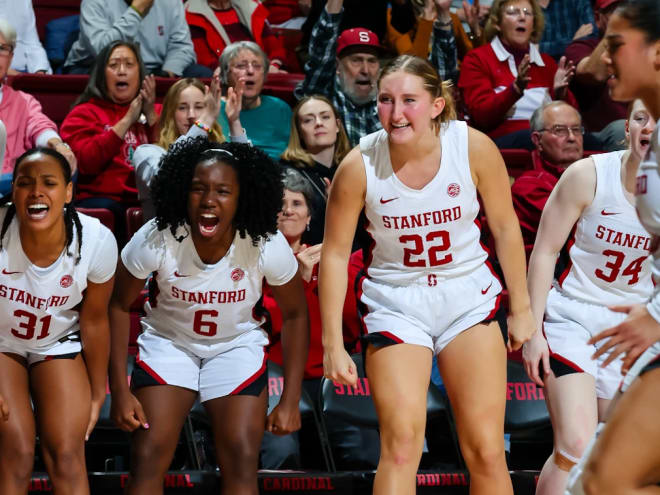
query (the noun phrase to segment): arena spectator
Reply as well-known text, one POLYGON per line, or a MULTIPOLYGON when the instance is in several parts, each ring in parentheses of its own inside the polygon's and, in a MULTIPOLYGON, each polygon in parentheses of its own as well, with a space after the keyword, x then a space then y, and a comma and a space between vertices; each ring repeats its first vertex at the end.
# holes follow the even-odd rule
POLYGON ((604 35, 609 18, 621 0, 596 0, 594 7, 595 18, 599 33, 599 38, 591 37, 574 41, 566 48, 566 57, 576 65, 575 76, 570 86, 577 99, 586 130, 594 133, 604 151, 609 151, 625 149, 625 119, 627 115, 627 107, 625 103, 613 101, 610 97, 607 82, 609 75, 602 58, 607 45, 604 35))
POLYGON ((37 146, 53 148, 66 157, 74 172, 76 167, 76 159, 68 145, 64 143, 57 131, 57 125, 43 113, 41 105, 33 96, 23 92, 14 90, 5 82, 16 46, 17 33, 11 24, 0 18, 0 118, 6 126, 6 149, 2 163, 2 177, 0 181, 0 195, 8 193, 10 189, 11 179, 15 159, 29 149, 37 146))
MULTIPOLYGON (((477 15, 471 16, 472 28, 472 33, 477 32, 475 36, 468 36, 458 16, 450 10, 451 0, 395 0, 388 11, 386 44, 399 54, 411 54, 426 58, 435 51, 437 54, 448 53, 450 48, 446 45, 455 45, 456 58, 460 61, 473 48, 480 45, 482 32, 477 15), (450 43, 453 37, 454 43, 450 43), (446 51, 441 48, 447 47, 446 51)), ((438 64, 432 57, 432 61, 443 77, 442 64, 438 64)), ((455 83, 457 78, 452 77, 455 83)))
POLYGON ((473 50, 464 58, 458 85, 462 93, 464 103, 472 125, 489 134, 500 148, 524 148, 530 146, 529 119, 534 111, 547 101, 564 99, 575 106, 576 102, 567 87, 574 73, 573 65, 562 58, 558 66, 549 55, 540 53, 537 43, 543 30, 544 17, 536 0, 494 0, 485 29, 485 37, 489 43, 473 50))
MULTIPOLYGON (((255 43, 251 41, 238 41, 227 46, 220 57, 220 71, 222 83, 225 87, 231 87, 242 95, 242 109, 240 113, 240 120, 252 144, 268 154, 274 161, 278 161, 288 142, 291 117, 291 110, 288 104, 277 97, 261 94, 267 75, 266 69, 269 65, 268 55, 255 43)), ((224 100, 218 120, 225 135, 231 134, 224 100)))
POLYGON ((158 116, 155 107, 155 81, 153 76, 145 76, 145 70, 136 44, 123 41, 114 41, 103 48, 97 57, 86 88, 62 123, 61 130, 64 139, 69 143, 78 160, 79 172, 77 187, 78 206, 110 209, 115 217, 115 233, 122 234, 126 207, 137 205, 137 192, 134 170, 131 161, 135 150, 139 145, 151 142, 158 116))
POLYGON ((590 0, 538 0, 545 19, 545 28, 539 44, 542 53, 547 53, 557 61, 564 55, 566 47, 574 40, 580 39, 590 35, 595 31, 594 16, 590 0))
MULTIPOLYGON (((321 249, 321 244, 308 245, 302 242, 307 228, 318 211, 311 207, 314 193, 310 184, 298 171, 288 168, 284 174, 284 197, 282 210, 278 217, 278 228, 284 235, 297 258, 304 285, 309 317, 309 352, 305 367, 303 386, 311 397, 318 398, 323 372, 323 355, 321 323, 317 281, 321 249)), ((333 418, 325 418, 329 438, 339 469, 372 469, 377 465, 379 439, 377 430, 348 424, 333 418)), ((261 451, 262 469, 298 469, 302 467, 299 435, 295 433, 282 437, 265 432, 261 451)), ((354 288, 356 278, 362 267, 361 257, 352 256, 348 271, 349 281, 343 308, 342 319, 344 342, 349 351, 353 351, 362 333, 357 311, 357 303, 354 288)), ((283 358, 281 337, 282 319, 281 312, 267 284, 264 288, 264 308, 268 311, 271 327, 269 359, 282 366, 283 358)))
POLYGON ((17 33, 16 45, 10 69, 10 75, 12 71, 34 73, 53 73, 46 52, 39 39, 36 27, 36 18, 31 0, 0 0, 0 15, 16 29, 17 33))
MULTIPOLYGON (((159 138, 155 144, 142 144, 136 148, 132 161, 135 168, 138 196, 143 212, 143 219, 145 223, 156 215, 150 192, 150 183, 159 170, 159 163, 162 157, 174 142, 200 136, 207 136, 209 140, 216 142, 224 142, 225 138, 217 121, 220 108, 221 95, 219 79, 215 77, 209 89, 198 79, 189 78, 181 79, 171 86, 164 99, 161 114, 159 118, 159 138)), ((240 121, 241 97, 230 88, 227 102, 231 140, 235 142, 248 142, 240 121)))
POLYGON ((269 12, 268 19, 271 24, 292 29, 300 29, 310 11, 312 2, 311 0, 264 0, 262 2, 269 12))
POLYGON ((218 65, 218 60, 226 46, 239 41, 255 41, 268 56, 270 61, 268 72, 278 72, 286 56, 282 40, 274 35, 267 20, 268 11, 261 3, 255 0, 187 0, 185 4, 186 20, 190 26, 191 34, 198 62, 211 69, 215 69, 218 65))
POLYGON ((2 163, 4 159, 5 150, 6 146, 6 139, 7 137, 6 132, 6 128, 1 119, 0 122, 0 163, 2 163))
POLYGON ((212 71, 196 64, 195 54, 181 0, 135 0, 131 2, 123 0, 83 0, 80 9, 80 38, 73 44, 63 68, 64 73, 88 74, 96 57, 105 46, 116 40, 138 43, 140 49, 140 54, 148 73, 166 77, 211 77, 212 71))
POLYGON ((314 29, 309 46, 309 59, 305 66, 305 79, 296 89, 296 96, 324 94, 332 100, 344 124, 351 145, 356 145, 361 137, 381 128, 376 109, 376 81, 380 66, 378 56, 383 52, 377 37, 373 32, 363 28, 356 28, 345 30, 339 36, 339 28, 342 17, 343 0, 329 0, 314 29))
POLYGON ((534 170, 528 171, 519 176, 512 186, 512 197, 514 208, 519 219, 526 253, 528 259, 534 244, 542 211, 549 196, 562 173, 572 163, 583 157, 583 132, 581 116, 575 108, 564 102, 558 101, 546 104, 535 111, 530 122, 532 137, 536 149, 532 152, 534 170))
POLYGON ((343 126, 335 108, 325 96, 313 95, 301 99, 295 107, 292 115, 289 143, 282 155, 282 165, 296 169, 307 179, 312 190, 309 207, 314 211, 307 231, 302 234, 304 242, 310 244, 318 244, 322 242, 325 219, 325 211, 328 187, 340 162, 351 148, 343 126))
POLYGON ((405 32, 398 31, 393 24, 393 16, 402 17, 403 12, 397 12, 397 4, 403 0, 398 0, 388 10, 386 43, 394 48, 397 54, 409 54, 429 59, 436 68, 443 80, 449 79, 456 83, 458 76, 458 61, 457 48, 460 39, 462 45, 462 49, 466 52, 472 49, 472 44, 469 40, 458 18, 449 11, 451 0, 404 0, 399 8, 407 8, 412 12, 415 21, 411 29, 405 32))

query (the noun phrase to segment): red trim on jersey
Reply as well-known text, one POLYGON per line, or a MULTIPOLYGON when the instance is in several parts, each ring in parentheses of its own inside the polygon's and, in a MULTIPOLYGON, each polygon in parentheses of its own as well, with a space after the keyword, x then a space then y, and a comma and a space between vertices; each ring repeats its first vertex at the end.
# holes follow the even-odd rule
POLYGON ((162 385, 167 385, 167 382, 161 377, 149 366, 145 362, 141 360, 139 356, 139 351, 136 357, 136 364, 141 368, 155 380, 162 385))
POLYGON ((572 259, 570 256, 570 251, 575 242, 575 238, 574 235, 575 231, 574 229, 570 240, 568 242, 566 252, 567 250, 569 260, 567 266, 564 271, 559 278, 558 281, 559 286, 562 287, 563 282, 570 272, 572 267, 572 259))
POLYGON ((373 260, 373 251, 376 245, 376 241, 368 230, 370 223, 368 219, 365 214, 365 220, 364 231, 371 241, 368 245, 366 255, 363 251, 364 268, 365 272, 369 277, 369 268, 373 260))
POLYGON ((258 371, 257 371, 251 376, 246 380, 240 384, 237 388, 232 391, 229 395, 235 395, 240 393, 244 389, 258 379, 266 371, 267 361, 267 357, 268 359, 267 353, 264 352, 264 357, 262 365, 258 371))

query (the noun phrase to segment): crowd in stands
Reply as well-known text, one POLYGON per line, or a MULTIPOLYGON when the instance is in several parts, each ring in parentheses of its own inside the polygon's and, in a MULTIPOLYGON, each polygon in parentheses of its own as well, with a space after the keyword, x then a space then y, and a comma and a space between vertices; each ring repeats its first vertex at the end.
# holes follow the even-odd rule
MULTIPOLYGON (((519 148, 531 150, 531 167, 513 182, 512 193, 529 256, 543 207, 563 171, 585 153, 624 149, 626 106, 610 100, 606 84, 607 74, 602 61, 604 27, 618 0, 501 0, 474 2, 439 0, 185 0, 81 0, 80 33, 61 68, 64 74, 89 74, 88 84, 58 129, 33 95, 12 89, 11 78, 22 72, 51 74, 52 70, 36 31, 37 0, 0 0, 0 80, 0 194, 8 193, 15 159, 33 146, 52 147, 64 155, 75 173, 77 206, 109 209, 113 214, 119 243, 123 241, 126 208, 142 206, 145 221, 154 215, 149 185, 170 145, 188 137, 208 136, 211 140, 249 143, 265 152, 285 170, 285 199, 278 223, 302 268, 310 317, 310 351, 305 373, 307 386, 316 391, 323 371, 316 281, 327 194, 340 161, 362 137, 379 129, 376 81, 383 61, 400 53, 429 58, 444 79, 453 81, 461 118, 490 136, 501 149, 519 148), (295 90, 296 106, 263 92, 269 74, 291 71, 294 58, 304 70, 304 77, 295 90), (295 24, 300 47, 292 58, 283 41, 282 30, 295 24), (156 97, 157 78, 177 78, 160 105, 156 97)), ((346 344, 354 346, 360 332, 353 284, 363 263, 358 250, 351 263, 344 323, 346 344)), ((262 455, 269 467, 299 467, 299 445, 288 450, 278 447, 280 455, 262 455)), ((280 360, 278 308, 266 288, 264 303, 270 314, 273 339, 272 359, 280 360)), ((367 452, 358 441, 347 448, 347 458, 375 464, 379 453, 367 452)), ((337 425, 343 439, 350 438, 345 425, 337 425)), ((264 446, 279 442, 267 434, 264 446)))

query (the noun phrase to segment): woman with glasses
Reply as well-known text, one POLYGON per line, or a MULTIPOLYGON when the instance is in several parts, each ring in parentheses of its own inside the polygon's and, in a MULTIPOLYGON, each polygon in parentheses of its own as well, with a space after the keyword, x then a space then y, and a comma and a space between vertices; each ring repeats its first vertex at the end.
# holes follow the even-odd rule
POLYGON ((595 155, 574 163, 562 175, 546 203, 529 264, 528 283, 532 307, 538 328, 531 340, 523 345, 523 357, 528 376, 537 384, 544 387, 554 433, 554 451, 543 467, 536 491, 537 495, 563 495, 569 471, 581 456, 599 421, 603 421, 608 406, 622 380, 621 358, 605 364, 606 357, 591 360, 599 346, 588 342, 592 336, 623 321, 627 315, 609 308, 625 304, 645 302, 652 293, 651 264, 648 255, 652 240, 637 217, 634 200, 637 170, 648 149, 655 122, 641 100, 634 100, 626 124, 627 150, 595 155), (553 281, 555 263, 568 238, 570 265, 553 281))
POLYGON ((67 158, 73 173, 76 168, 76 158, 69 147, 58 134, 56 124, 43 113, 40 103, 32 96, 26 93, 12 89, 6 82, 6 78, 13 59, 17 41, 17 34, 13 26, 4 19, 0 19, 0 118, 5 124, 7 133, 6 152, 2 161, 2 177, 0 181, 0 195, 10 192, 12 172, 16 158, 29 149, 36 146, 48 147, 57 151, 67 158))
POLYGON ((537 44, 543 32, 544 21, 543 14, 536 0, 494 0, 484 33, 488 43, 468 53, 463 60, 458 84, 472 124, 489 135, 500 148, 530 148, 529 120, 533 111, 549 100, 564 100, 577 107, 575 99, 567 88, 574 74, 574 65, 562 57, 558 65, 549 55, 541 53, 537 44))

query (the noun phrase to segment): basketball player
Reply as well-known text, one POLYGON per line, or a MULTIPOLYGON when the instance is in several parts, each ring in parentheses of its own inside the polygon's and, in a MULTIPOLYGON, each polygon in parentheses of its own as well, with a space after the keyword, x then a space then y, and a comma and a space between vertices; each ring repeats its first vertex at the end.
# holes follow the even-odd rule
POLYGON ((164 157, 152 187, 156 216, 139 230, 122 251, 117 284, 111 303, 112 346, 111 359, 112 416, 121 428, 133 432, 128 494, 163 494, 163 480, 174 453, 183 422, 198 394, 211 420, 224 493, 256 495, 258 455, 264 428, 276 434, 287 434, 300 428, 299 401, 308 340, 307 311, 297 262, 284 236, 277 231, 277 214, 281 209, 283 190, 279 171, 265 154, 247 145, 232 143, 212 143, 202 137, 175 143, 164 157), (262 330, 259 304, 265 277, 283 314, 283 342, 285 361, 285 386, 280 403, 266 419, 266 333, 262 330), (153 285, 138 343, 139 349, 130 391, 126 382, 128 309, 153 271, 153 285))
POLYGON ((372 242, 365 256, 367 277, 363 282, 361 300, 369 310, 364 320, 368 332, 366 366, 378 415, 381 438, 381 456, 374 484, 374 493, 415 494, 415 477, 423 447, 431 357, 435 355, 456 416, 461 449, 470 472, 472 494, 513 494, 505 459, 503 433, 506 372, 506 349, 495 315, 498 309, 501 285, 486 263, 487 255, 479 242, 477 191, 482 197, 510 295, 509 348, 518 349, 534 330, 525 281, 525 258, 520 231, 510 198, 508 176, 497 147, 486 136, 456 120, 449 89, 426 60, 410 56, 399 56, 383 69, 379 81, 378 108, 383 130, 362 138, 359 146, 350 152, 338 169, 328 205, 320 275, 325 377, 353 386, 356 382, 355 366, 342 346, 341 315, 353 229, 364 206, 372 242))
POLYGON ((35 430, 38 430, 44 461, 55 493, 89 494, 84 445, 96 422, 105 397, 109 346, 108 302, 111 294, 117 257, 117 246, 112 233, 96 219, 77 213, 73 207, 73 188, 68 161, 58 152, 45 148, 36 148, 27 151, 16 160, 11 195, 3 198, 0 212, 0 393, 5 399, 4 421, 0 421, 0 494, 26 494, 34 463, 35 430))
POLYGON ((537 321, 537 332, 523 347, 524 364, 530 379, 546 389, 545 395, 554 430, 554 451, 543 467, 536 490, 538 495, 563 495, 568 472, 581 456, 599 421, 603 421, 610 402, 623 378, 620 359, 600 368, 605 356, 596 362, 590 358, 597 348, 586 342, 594 335, 623 321, 626 315, 607 308, 623 304, 647 302, 653 290, 649 252, 652 240, 638 219, 634 204, 636 175, 639 164, 648 149, 655 122, 640 100, 634 100, 626 124, 626 136, 629 142, 628 150, 596 155, 576 162, 567 169, 554 189, 544 209, 529 266, 528 283, 533 311, 537 321), (574 228, 575 232, 569 242, 570 265, 550 289, 558 255, 574 228))

